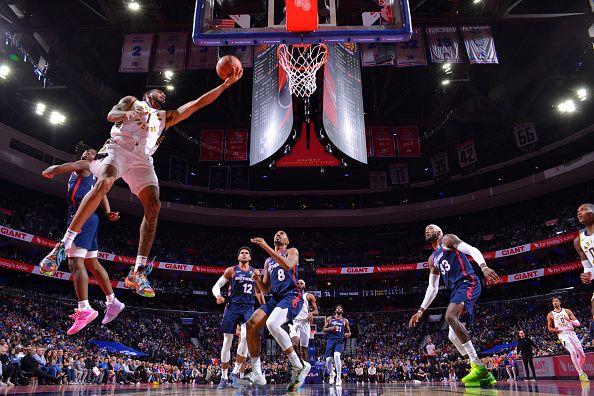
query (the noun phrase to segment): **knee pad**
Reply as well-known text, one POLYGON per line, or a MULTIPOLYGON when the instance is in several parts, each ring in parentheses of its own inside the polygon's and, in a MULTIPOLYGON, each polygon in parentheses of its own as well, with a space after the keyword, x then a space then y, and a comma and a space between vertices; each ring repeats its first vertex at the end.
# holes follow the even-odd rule
POLYGON ((225 363, 229 362, 231 353, 230 354, 230 350, 232 345, 233 338, 233 334, 224 334, 222 350, 221 351, 221 360, 224 364, 225 363))

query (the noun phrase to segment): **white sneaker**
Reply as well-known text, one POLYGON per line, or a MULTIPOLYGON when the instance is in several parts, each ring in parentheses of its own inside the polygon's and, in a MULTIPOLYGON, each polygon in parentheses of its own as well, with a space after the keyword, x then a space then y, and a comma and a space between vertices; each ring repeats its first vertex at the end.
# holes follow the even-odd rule
POLYGON ((301 361, 303 367, 299 368, 294 365, 292 369, 292 374, 291 378, 287 387, 287 391, 290 392, 298 390, 303 384, 308 374, 311 369, 311 365, 307 362, 301 361))
POLYGON ((6 383, 9 387, 15 386, 14 382, 13 384, 9 379, 6 383))
POLYGON ((337 379, 336 377, 335 386, 340 387, 338 386, 342 386, 342 381, 340 377, 338 377, 337 379))
POLYGON ((5 382, 0 381, 0 387, 6 387, 9 385, 5 383, 3 383, 5 382))
POLYGON ((331 376, 330 374, 329 381, 328 383, 331 385, 335 383, 335 375, 332 374, 331 376))
POLYGON ((237 381, 240 386, 254 387, 255 386, 264 386, 268 383, 267 382, 263 374, 261 373, 257 373, 254 369, 247 377, 239 379, 237 381))

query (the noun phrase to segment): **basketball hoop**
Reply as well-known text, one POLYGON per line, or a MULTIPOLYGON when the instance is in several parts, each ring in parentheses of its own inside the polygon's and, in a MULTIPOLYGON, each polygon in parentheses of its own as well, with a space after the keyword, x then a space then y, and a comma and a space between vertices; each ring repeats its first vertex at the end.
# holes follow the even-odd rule
POLYGON ((277 56, 278 54, 279 63, 285 71, 288 77, 290 90, 292 94, 301 97, 308 97, 315 92, 317 88, 316 81, 316 74, 320 67, 325 64, 328 58, 328 48, 326 44, 295 44, 291 45, 281 44, 278 49, 277 56))

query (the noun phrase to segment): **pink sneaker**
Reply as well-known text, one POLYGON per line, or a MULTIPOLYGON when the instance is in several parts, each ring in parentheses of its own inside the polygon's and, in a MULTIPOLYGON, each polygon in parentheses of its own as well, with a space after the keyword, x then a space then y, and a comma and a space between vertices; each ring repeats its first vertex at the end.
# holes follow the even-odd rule
POLYGON ((105 310, 105 316, 102 321, 103 325, 107 324, 115 319, 119 314, 125 307, 125 304, 121 302, 118 300, 114 300, 114 302, 110 304, 107 304, 107 306, 105 310))
POLYGON ((75 309, 75 314, 71 315, 70 314, 70 318, 74 319, 75 321, 71 328, 67 332, 68 335, 72 335, 78 332, 84 328, 98 316, 98 312, 93 309, 82 311, 75 309))

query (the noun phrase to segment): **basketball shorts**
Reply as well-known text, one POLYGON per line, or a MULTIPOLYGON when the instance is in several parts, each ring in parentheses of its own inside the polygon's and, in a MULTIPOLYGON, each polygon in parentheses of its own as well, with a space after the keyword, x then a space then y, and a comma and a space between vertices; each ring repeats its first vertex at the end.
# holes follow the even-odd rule
POLYGON ((481 293, 481 283, 477 276, 471 274, 455 286, 450 295, 450 303, 459 304, 464 304, 464 311, 459 320, 469 325, 474 321, 474 306, 481 293))
POLYGON ((247 322, 250 318, 254 311, 253 305, 234 305, 228 304, 225 309, 222 322, 221 327, 222 332, 226 334, 236 334, 237 325, 241 325, 247 322))
POLYGON ((581 342, 574 331, 566 331, 558 333, 558 337, 565 349, 569 350, 573 349, 578 351, 583 349, 581 342))
MULTIPOLYGON (((84 224, 81 229, 81 231, 74 239, 72 247, 68 252, 68 257, 77 258, 96 258, 98 255, 98 241, 97 241, 99 225, 99 219, 97 214, 93 213, 89 219, 84 224)), ((72 216, 68 222, 68 226, 72 220, 72 216)))
POLYGON ((290 294, 283 296, 273 296, 263 305, 258 308, 263 311, 264 311, 266 315, 270 315, 275 308, 288 309, 286 321, 292 321, 299 314, 302 308, 303 304, 303 300, 302 295, 290 294))
POLYGON ((97 178, 99 174, 100 168, 104 165, 111 165, 115 167, 117 172, 117 178, 122 178, 129 186, 132 193, 137 195, 145 188, 149 186, 158 186, 158 179, 155 172, 151 157, 143 152, 138 152, 125 148, 110 138, 98 153, 98 158, 91 162, 90 170, 97 178))
POLYGON ((340 353, 342 354, 344 350, 345 346, 345 339, 341 338, 328 338, 326 346, 325 356, 328 357, 333 357, 336 352, 340 353))
POLYGON ((290 330, 289 335, 291 338, 298 337, 300 341, 300 347, 308 347, 309 343, 311 329, 310 324, 307 320, 294 320, 292 324, 289 324, 289 328, 290 330))

